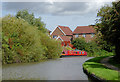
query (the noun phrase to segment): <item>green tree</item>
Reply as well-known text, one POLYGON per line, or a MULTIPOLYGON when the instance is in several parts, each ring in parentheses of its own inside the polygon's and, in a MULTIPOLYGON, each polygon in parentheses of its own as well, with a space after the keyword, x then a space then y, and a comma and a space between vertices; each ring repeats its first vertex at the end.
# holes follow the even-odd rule
POLYGON ((106 40, 107 42, 112 44, 115 45, 115 54, 116 52, 115 58, 118 60, 120 60, 120 24, 119 26, 120 22, 120 1, 118 2, 114 2, 113 1, 112 6, 105 6, 100 9, 97 14, 98 17, 100 18, 96 24, 97 27, 98 25, 98 29, 102 34, 103 40, 106 40))
POLYGON ((80 50, 85 50, 86 44, 86 43, 84 38, 76 38, 76 39, 72 41, 73 46, 76 48, 80 50))
MULTIPOLYGON (((73 46, 80 50, 83 50, 87 52, 88 56, 100 56, 102 54, 96 54, 100 52, 101 52, 101 47, 100 49, 95 41, 86 42, 84 38, 76 38, 76 39, 72 41, 73 46)), ((105 54, 104 53, 104 55, 105 55, 105 54)))
POLYGON ((42 30, 42 32, 46 33, 47 31, 45 27, 45 26, 44 22, 41 21, 41 17, 37 18, 36 19, 33 13, 31 14, 27 11, 29 10, 20 10, 22 11, 18 11, 16 15, 17 18, 21 18, 28 22, 30 24, 34 26, 38 27, 38 30, 42 30))
POLYGON ((26 62, 34 62, 39 61, 43 59, 52 58, 59 58, 60 54, 61 54, 62 50, 61 44, 57 41, 50 38, 46 33, 42 32, 42 30, 38 30, 38 27, 34 26, 30 24, 26 21, 20 18, 17 18, 13 16, 9 15, 2 18, 2 63, 5 64, 11 63, 26 62))
POLYGON ((105 40, 103 40, 103 37, 101 33, 99 31, 96 35, 96 39, 94 40, 100 48, 101 49, 105 50, 109 52, 114 52, 115 48, 113 44, 109 43, 105 40))
POLYGON ((46 57, 42 55, 46 52, 42 51, 44 50, 44 48, 41 43, 40 38, 41 38, 39 34, 39 29, 38 31, 37 27, 31 25, 27 22, 22 19, 17 19, 17 18, 10 15, 5 17, 2 20, 2 56, 3 64, 8 63, 21 62, 25 62, 38 61, 45 58, 46 57))
POLYGON ((50 59, 52 58, 56 58, 60 57, 61 53, 62 53, 62 49, 61 42, 58 41, 50 38, 49 36, 40 32, 40 35, 42 39, 41 40, 42 45, 46 48, 44 49, 45 51, 44 57, 45 56, 50 59))

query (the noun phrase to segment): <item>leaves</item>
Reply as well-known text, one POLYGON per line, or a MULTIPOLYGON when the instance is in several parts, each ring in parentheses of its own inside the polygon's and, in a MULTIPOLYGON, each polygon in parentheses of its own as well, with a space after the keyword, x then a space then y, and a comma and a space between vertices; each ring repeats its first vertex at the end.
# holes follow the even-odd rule
POLYGON ((5 17, 4 17, 2 21, 2 45, 3 43, 2 47, 3 51, 2 49, 3 55, 2 54, 3 60, 3 64, 9 63, 22 62, 35 62, 39 61, 43 59, 50 58, 58 58, 60 55, 62 51, 61 44, 55 40, 51 39, 46 33, 42 32, 42 30, 37 30, 39 29, 35 26, 31 25, 27 22, 22 19, 14 17, 10 15, 9 15, 5 17))
MULTIPOLYGON (((118 59, 120 59, 120 54, 119 56, 120 50, 120 38, 119 40, 120 36, 120 1, 116 2, 112 2, 112 5, 110 6, 105 6, 100 9, 100 11, 98 11, 97 15, 100 19, 99 18, 99 22, 96 23, 96 26, 100 27, 98 28, 98 32, 102 32, 100 33, 103 35, 98 37, 102 37, 103 41, 105 40, 107 43, 107 44, 116 46, 115 47, 116 59, 120 60, 118 59)), ((105 46, 106 47, 110 50, 111 46, 105 46)), ((106 43, 104 44, 106 45, 106 43)))
POLYGON ((42 33, 43 32, 46 33, 48 31, 45 29, 45 25, 44 22, 41 21, 41 17, 37 18, 35 18, 33 13, 31 14, 29 14, 28 10, 21 10, 23 11, 18 11, 16 15, 16 17, 21 19, 21 18, 26 21, 30 24, 37 27, 39 31, 40 29, 42 33))
POLYGON ((119 25, 120 19, 120 15, 119 14, 120 12, 119 12, 118 12, 120 8, 120 1, 118 2, 114 2, 113 1, 112 6, 108 6, 108 5, 101 8, 99 12, 98 10, 97 16, 100 17, 99 23, 95 24, 101 28, 98 28, 99 30, 102 34, 104 37, 102 38, 110 43, 115 44, 116 43, 116 39, 120 37, 118 34, 120 34, 119 25))
POLYGON ((85 50, 86 44, 85 39, 83 38, 76 38, 76 39, 72 41, 72 43, 74 46, 75 47, 80 50, 85 50))
MULTIPOLYGON (((38 33, 38 29, 35 27, 30 25, 26 22, 21 19, 17 19, 16 17, 13 17, 9 15, 9 16, 4 17, 2 21, 3 25, 2 26, 3 37, 2 41, 3 39, 2 44, 3 44, 2 46, 4 50, 2 51, 4 51, 3 58, 6 62, 7 63, 10 63, 15 62, 14 55, 19 54, 17 55, 21 55, 17 58, 21 57, 20 58, 24 60, 20 60, 20 62, 24 61, 23 62, 27 61, 26 62, 29 60, 25 60, 24 57, 26 57, 26 55, 35 55, 37 56, 37 60, 38 62, 40 58, 43 53, 44 53, 40 39, 40 35, 38 33), (7 61, 9 62, 7 62, 6 57, 8 60, 9 58, 11 62, 7 61), (7 33, 7 35, 4 34, 7 33)), ((36 60, 35 57, 34 59, 36 60)))

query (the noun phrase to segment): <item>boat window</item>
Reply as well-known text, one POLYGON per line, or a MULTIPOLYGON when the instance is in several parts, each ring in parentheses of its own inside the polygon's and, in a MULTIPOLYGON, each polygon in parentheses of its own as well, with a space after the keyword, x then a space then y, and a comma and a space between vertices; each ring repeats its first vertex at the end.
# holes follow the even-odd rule
POLYGON ((84 54, 84 52, 81 53, 84 54))
POLYGON ((77 52, 76 53, 77 55, 77 52))
POLYGON ((78 53, 81 54, 81 52, 78 53))

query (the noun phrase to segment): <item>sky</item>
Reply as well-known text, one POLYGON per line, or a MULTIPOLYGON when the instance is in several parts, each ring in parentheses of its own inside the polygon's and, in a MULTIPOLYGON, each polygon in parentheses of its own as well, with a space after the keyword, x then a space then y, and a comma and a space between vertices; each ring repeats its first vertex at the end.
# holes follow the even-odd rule
POLYGON ((21 0, 16 0, 18 1, 11 0, 11 3, 10 0, 4 0, 6 1, 2 2, 2 15, 3 17, 9 14, 14 15, 20 10, 27 9, 28 9, 29 13, 34 13, 34 14, 36 18, 41 17, 43 22, 46 24, 46 28, 52 31, 59 25, 63 26, 67 26, 70 27, 70 28, 73 32, 74 30, 77 26, 87 26, 92 24, 93 25, 97 22, 95 21, 98 17, 97 18, 97 13, 100 8, 106 4, 111 4, 111 1, 115 1, 113 0, 108 0, 105 2, 106 0, 96 0, 98 1, 92 0, 92 2, 88 1, 82 1, 70 0, 72 1, 64 0, 65 1, 60 0, 59 2, 54 0, 47 0, 41 1, 33 0, 31 1, 29 0, 25 2, 25 0, 24 1, 24 2, 21 0))

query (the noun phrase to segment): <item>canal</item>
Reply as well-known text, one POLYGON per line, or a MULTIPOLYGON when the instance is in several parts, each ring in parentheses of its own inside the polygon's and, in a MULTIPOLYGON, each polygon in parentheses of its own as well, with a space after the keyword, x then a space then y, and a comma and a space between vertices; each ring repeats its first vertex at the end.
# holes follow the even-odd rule
POLYGON ((5 80, 88 80, 88 78, 86 74, 84 74, 83 70, 82 65, 85 61, 93 57, 79 56, 81 57, 67 57, 61 58, 54 60, 50 60, 42 62, 32 63, 27 63, 15 64, 11 64, 3 65, 2 68, 2 79, 5 80))

